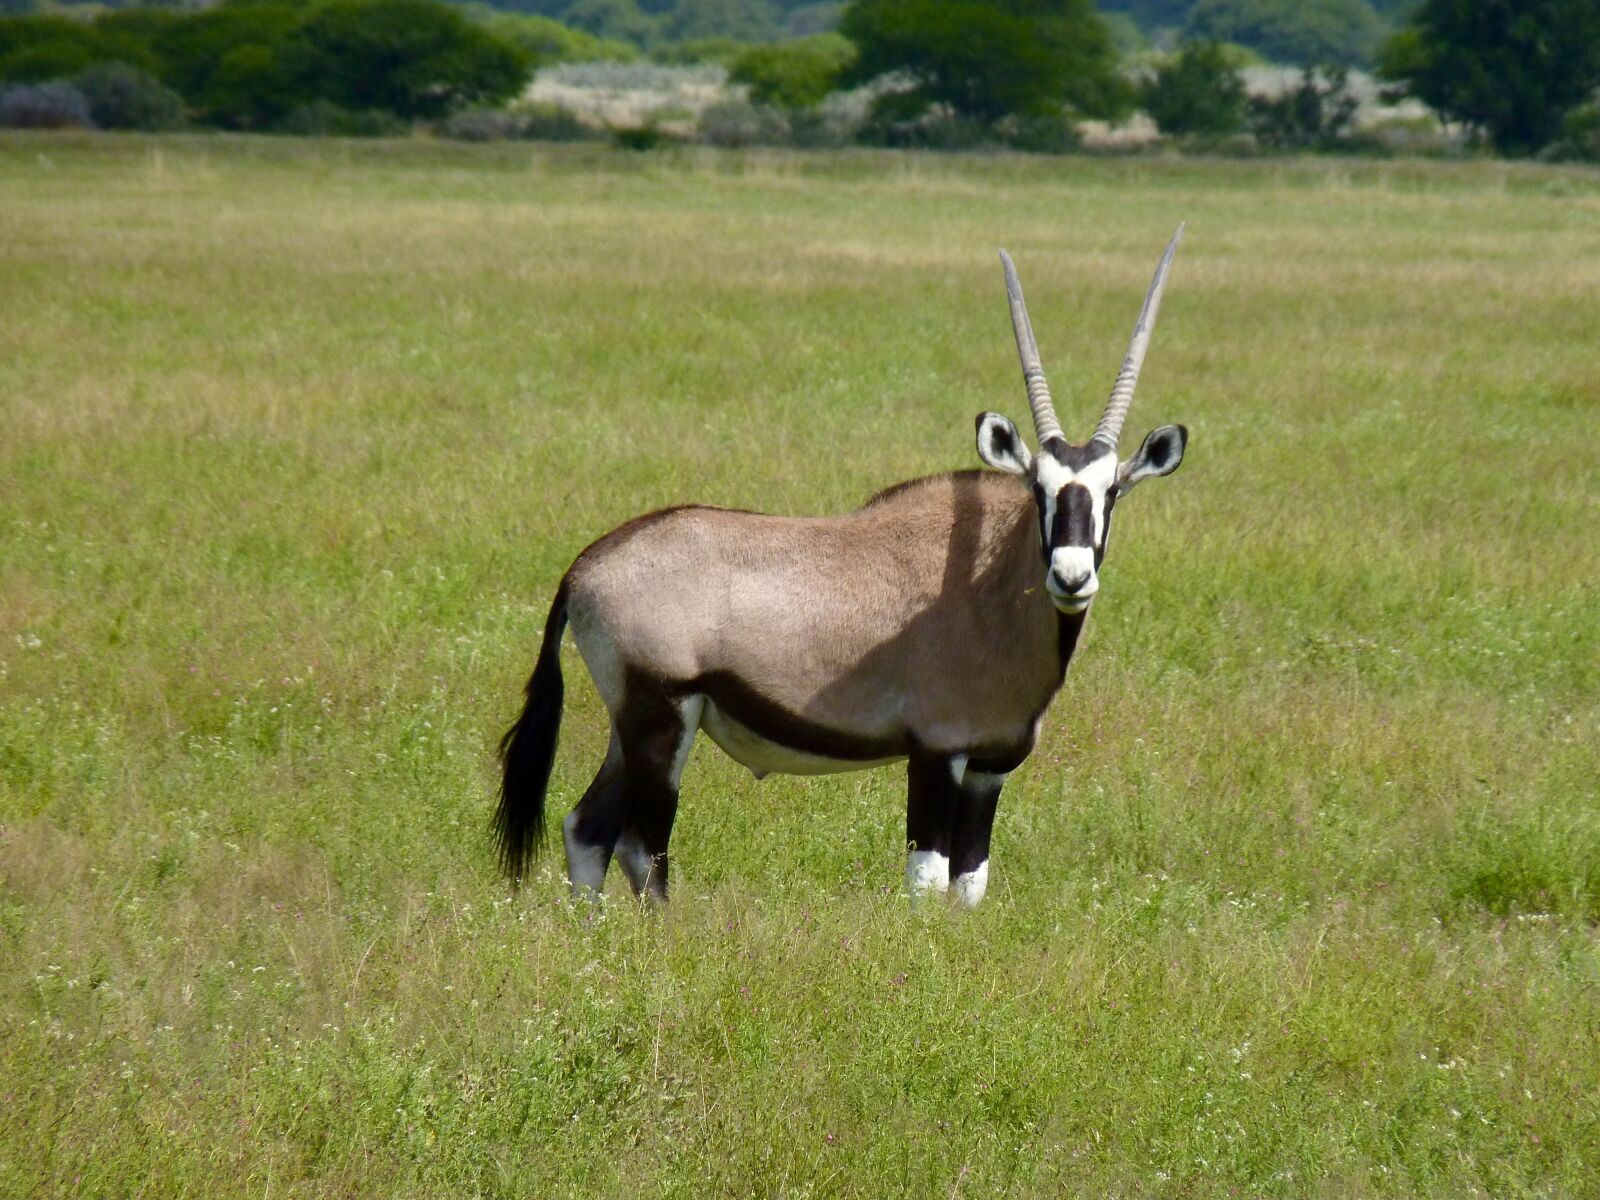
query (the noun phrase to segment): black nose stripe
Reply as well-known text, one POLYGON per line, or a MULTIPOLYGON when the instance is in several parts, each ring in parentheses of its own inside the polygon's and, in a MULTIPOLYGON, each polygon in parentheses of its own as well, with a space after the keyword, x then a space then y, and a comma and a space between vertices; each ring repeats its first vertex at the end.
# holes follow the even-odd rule
POLYGON ((1081 484, 1072 483, 1063 488, 1057 496, 1054 526, 1050 543, 1052 547, 1074 546, 1093 547, 1093 496, 1087 487, 1081 484))

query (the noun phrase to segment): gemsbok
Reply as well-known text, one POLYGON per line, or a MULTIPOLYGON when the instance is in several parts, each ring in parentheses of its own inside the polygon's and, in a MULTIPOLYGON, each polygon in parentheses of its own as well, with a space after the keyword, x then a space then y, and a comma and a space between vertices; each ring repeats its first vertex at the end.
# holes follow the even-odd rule
POLYGON ((1181 424, 1156 428, 1133 456, 1119 463, 1117 449, 1182 227, 1160 259, 1104 413, 1089 440, 1077 445, 1062 437, 1013 262, 1001 251, 1011 316, 1039 446, 1032 455, 1010 419, 989 411, 976 418, 978 456, 996 471, 964 470, 899 483, 845 516, 787 517, 701 506, 672 507, 631 519, 582 550, 558 585, 521 715, 501 741, 503 775, 494 825, 501 864, 519 881, 539 846, 563 700, 559 647, 567 624, 610 717, 610 745, 598 774, 563 823, 567 876, 574 895, 599 892, 614 854, 635 894, 666 900, 669 843, 686 759, 699 729, 756 776, 847 771, 908 759, 907 882, 912 896, 953 891, 961 905, 976 905, 986 892, 991 831, 1002 786, 1035 745, 1043 713, 1061 685, 1095 593, 1115 504, 1142 479, 1170 474, 1182 461, 1188 433, 1181 424))

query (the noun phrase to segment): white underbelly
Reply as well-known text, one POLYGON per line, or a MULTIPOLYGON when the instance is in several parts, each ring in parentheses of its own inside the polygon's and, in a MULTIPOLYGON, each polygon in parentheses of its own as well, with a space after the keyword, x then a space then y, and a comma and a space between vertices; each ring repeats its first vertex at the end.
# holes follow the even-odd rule
POLYGON ((757 780, 771 773, 806 775, 855 771, 898 761, 903 755, 870 760, 848 760, 828 758, 793 749, 767 739, 729 717, 707 698, 701 715, 700 727, 730 757, 751 771, 757 780))

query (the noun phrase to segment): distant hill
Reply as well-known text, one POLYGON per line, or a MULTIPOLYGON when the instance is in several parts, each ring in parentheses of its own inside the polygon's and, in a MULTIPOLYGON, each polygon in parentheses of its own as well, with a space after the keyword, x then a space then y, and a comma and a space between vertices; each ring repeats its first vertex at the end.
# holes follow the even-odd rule
POLYGON ((1125 16, 1152 43, 1162 47, 1187 38, 1207 38, 1241 44, 1272 62, 1302 65, 1339 64, 1357 66, 1370 64, 1377 47, 1417 6, 1421 0, 1101 0, 1101 12, 1125 16))
MULTIPOLYGON (((1333 63, 1356 66, 1370 65, 1376 48, 1420 0, 1099 0, 1102 13, 1123 18, 1120 40, 1147 41, 1163 47, 1187 38, 1209 38, 1242 44, 1271 62, 1312 65, 1333 63)), ((833 29, 844 4, 811 0, 488 0, 495 7, 544 15, 597 36, 626 39, 641 47, 722 38, 763 42, 833 29)))
MULTIPOLYGON (((1099 0, 1099 10, 1115 19, 1119 44, 1132 47, 1147 43, 1165 48, 1187 38, 1207 38, 1237 43, 1276 63, 1313 65, 1329 63, 1368 67, 1379 43, 1401 23, 1421 0, 1099 0)), ((835 28, 844 5, 840 0, 454 0, 460 3, 486 3, 491 8, 543 16, 597 37, 622 40, 644 49, 676 44, 722 41, 763 42, 808 35, 835 28)), ((0 0, 0 13, 51 9, 137 7, 143 0, 0 0)), ((179 7, 198 6, 200 0, 180 0, 179 7)))
POLYGON ((642 47, 664 44, 729 38, 744 42, 763 42, 808 35, 836 27, 843 4, 813 0, 488 0, 492 7, 546 16, 595 36, 624 39, 642 47))

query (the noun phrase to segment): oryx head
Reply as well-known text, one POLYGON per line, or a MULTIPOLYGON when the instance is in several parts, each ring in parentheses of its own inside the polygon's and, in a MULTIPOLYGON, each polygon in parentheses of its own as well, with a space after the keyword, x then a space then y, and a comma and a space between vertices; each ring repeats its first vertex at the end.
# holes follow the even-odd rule
POLYGON ((1070 444, 1062 435, 1050 397, 1016 271, 1008 254, 1001 250, 1011 315, 1039 444, 1038 456, 1031 454, 1011 420, 990 411, 977 417, 977 446, 984 463, 1029 481, 1037 505, 1041 545, 1046 568, 1045 587, 1058 610, 1071 614, 1085 611, 1098 587, 1098 571, 1107 543, 1111 512, 1116 500, 1145 478, 1170 474, 1182 461, 1188 432, 1183 425, 1165 425, 1149 433, 1135 455, 1119 463, 1116 448, 1158 311, 1167 274, 1184 228, 1179 227, 1158 265, 1109 400, 1097 427, 1086 444, 1070 444))

